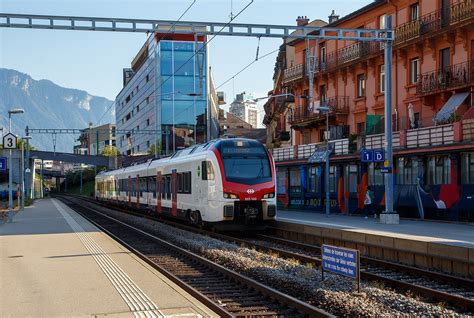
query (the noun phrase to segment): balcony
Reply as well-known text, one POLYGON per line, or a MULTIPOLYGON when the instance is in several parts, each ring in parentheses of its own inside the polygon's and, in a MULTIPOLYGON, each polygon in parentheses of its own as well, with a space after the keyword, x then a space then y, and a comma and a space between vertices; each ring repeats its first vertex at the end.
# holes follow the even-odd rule
MULTIPOLYGON (((326 118, 326 114, 315 110, 310 110, 306 105, 296 109, 290 121, 292 125, 305 124, 313 121, 322 120, 326 118)), ((349 115, 349 96, 336 96, 327 99, 319 105, 331 108, 330 109, 329 116, 340 115, 349 115)))
POLYGON ((358 42, 351 45, 344 47, 333 52, 327 54, 325 60, 319 63, 319 70, 322 72, 331 71, 347 63, 355 61, 362 58, 365 58, 370 55, 378 53, 383 47, 383 43, 369 42, 358 42))
POLYGON ((304 76, 304 66, 303 64, 300 64, 293 66, 284 70, 283 84, 302 79, 304 76))
MULTIPOLYGON (((315 151, 318 145, 323 145, 326 143, 315 143, 311 144, 306 144, 280 148, 274 148, 272 151, 273 157, 276 162, 282 161, 293 160, 307 160, 315 151)), ((348 139, 341 139, 337 140, 332 140, 329 142, 334 143, 334 151, 333 155, 345 155, 349 154, 349 143, 348 139)))
POLYGON ((438 70, 421 74, 418 78, 416 92, 419 95, 426 95, 436 93, 445 90, 468 85, 474 82, 474 60, 457 64, 456 64, 441 70, 438 70))

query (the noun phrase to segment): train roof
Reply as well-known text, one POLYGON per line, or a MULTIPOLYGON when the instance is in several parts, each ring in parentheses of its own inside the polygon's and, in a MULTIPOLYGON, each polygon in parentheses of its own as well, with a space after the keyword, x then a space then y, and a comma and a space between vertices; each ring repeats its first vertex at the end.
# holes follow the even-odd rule
POLYGON ((118 169, 99 173, 98 176, 104 177, 110 175, 114 175, 118 173, 129 173, 138 170, 142 169, 146 166, 157 166, 173 159, 182 158, 190 156, 194 156, 208 151, 212 151, 213 147, 220 148, 221 145, 233 145, 239 142, 243 142, 255 146, 259 145, 263 146, 259 141, 251 139, 243 138, 229 138, 225 139, 215 139, 205 143, 193 145, 187 148, 178 150, 172 155, 167 157, 154 159, 149 159, 147 162, 133 165, 118 169))

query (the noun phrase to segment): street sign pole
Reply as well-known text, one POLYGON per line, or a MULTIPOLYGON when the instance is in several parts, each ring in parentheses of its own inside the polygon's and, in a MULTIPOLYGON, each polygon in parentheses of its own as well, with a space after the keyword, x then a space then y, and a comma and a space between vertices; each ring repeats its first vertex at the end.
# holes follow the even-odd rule
MULTIPOLYGON (((386 205, 386 209, 380 216, 380 222, 388 224, 399 224, 399 215, 394 211, 393 206, 394 187, 393 182, 393 160, 392 137, 392 49, 393 41, 389 40, 385 42, 385 50, 384 54, 385 60, 385 132, 385 145, 386 159, 388 163, 388 173, 385 174, 385 185, 386 205)), ((392 30, 392 17, 388 14, 385 21, 387 30, 392 30)))
POLYGON ((10 148, 9 153, 8 167, 9 173, 9 183, 8 187, 9 193, 9 205, 8 219, 8 223, 12 223, 13 219, 13 215, 12 204, 13 206, 12 197, 12 151, 10 148))

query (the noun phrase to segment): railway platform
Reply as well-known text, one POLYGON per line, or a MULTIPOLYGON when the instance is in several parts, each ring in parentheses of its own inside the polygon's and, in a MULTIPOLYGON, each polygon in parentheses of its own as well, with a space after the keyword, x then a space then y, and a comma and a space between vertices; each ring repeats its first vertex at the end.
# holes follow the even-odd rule
POLYGON ((15 215, 13 223, 0 224, 0 283, 2 290, 0 305, 0 317, 44 316, 49 317, 67 316, 124 317, 202 317, 217 316, 214 312, 118 243, 59 201, 54 199, 42 199, 15 215))
POLYGON ((378 219, 371 218, 365 219, 359 216, 349 216, 332 214, 327 218, 325 214, 298 210, 279 210, 275 227, 276 235, 309 243, 323 244, 323 243, 360 249, 362 255, 399 262, 404 264, 472 278, 474 277, 474 224, 469 224, 401 219, 398 225, 381 224, 378 219))

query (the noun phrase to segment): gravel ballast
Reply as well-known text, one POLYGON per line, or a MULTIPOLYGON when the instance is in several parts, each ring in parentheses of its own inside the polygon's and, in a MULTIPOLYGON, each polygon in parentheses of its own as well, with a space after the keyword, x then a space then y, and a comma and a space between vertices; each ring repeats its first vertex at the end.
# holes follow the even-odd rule
POLYGON ((409 293, 402 294, 386 287, 376 282, 361 282, 361 294, 357 293, 355 283, 348 279, 328 273, 324 275, 325 280, 321 281, 321 272, 319 268, 313 268, 294 260, 289 260, 234 244, 183 230, 161 223, 112 210, 107 211, 115 217, 122 219, 126 219, 128 223, 146 230, 151 233, 172 243, 202 256, 210 260, 256 280, 329 312, 335 315, 348 317, 359 316, 385 317, 404 316, 430 317, 434 316, 467 317, 448 308, 443 305, 425 302, 409 293))

